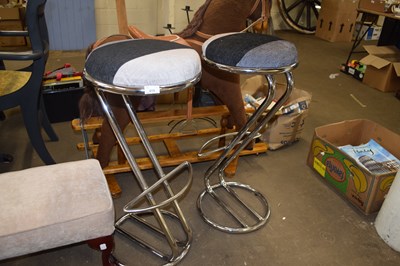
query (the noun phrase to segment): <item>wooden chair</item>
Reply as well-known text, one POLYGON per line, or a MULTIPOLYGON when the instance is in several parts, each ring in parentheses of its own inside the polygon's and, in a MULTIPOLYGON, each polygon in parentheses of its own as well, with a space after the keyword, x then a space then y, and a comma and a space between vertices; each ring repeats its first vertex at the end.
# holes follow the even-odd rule
POLYGON ((48 35, 44 12, 46 0, 40 0, 38 1, 29 1, 26 10, 26 31, 0 31, 0 36, 16 37, 21 36, 28 37, 32 48, 28 51, 18 52, 0 52, 0 59, 2 63, 0 65, 0 111, 19 106, 21 110, 26 129, 32 144, 39 156, 45 164, 54 164, 55 162, 46 147, 41 134, 42 126, 52 141, 57 141, 58 137, 52 128, 43 106, 41 91, 42 78, 44 73, 49 51, 48 35), (3 60, 31 61, 32 63, 27 67, 17 71, 11 70, 5 70, 3 60))
MULTIPOLYGON (((9 163, 13 161, 13 159, 12 155, 4 153, 0 153, 0 163, 9 163)), ((0 111, 0 121, 1 121, 5 119, 5 115, 4 112, 0 111)), ((0 65, 1 67, 1 63, 0 65)))

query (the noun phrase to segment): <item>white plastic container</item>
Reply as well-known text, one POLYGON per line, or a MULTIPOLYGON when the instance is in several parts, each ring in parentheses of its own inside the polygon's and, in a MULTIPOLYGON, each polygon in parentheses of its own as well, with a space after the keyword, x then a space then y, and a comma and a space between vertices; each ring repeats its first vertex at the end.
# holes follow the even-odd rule
POLYGON ((399 252, 400 252, 400 171, 398 171, 384 202, 376 218, 375 223, 375 227, 379 235, 390 247, 399 252))

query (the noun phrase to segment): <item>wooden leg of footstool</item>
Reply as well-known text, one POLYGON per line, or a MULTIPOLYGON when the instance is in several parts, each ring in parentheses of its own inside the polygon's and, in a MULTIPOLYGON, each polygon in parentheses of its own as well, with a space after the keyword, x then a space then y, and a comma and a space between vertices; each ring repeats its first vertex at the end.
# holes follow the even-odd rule
POLYGON ((118 265, 114 263, 111 255, 114 248, 114 241, 113 236, 105 236, 107 237, 95 238, 97 239, 88 240, 86 241, 89 246, 90 247, 94 249, 102 252, 102 260, 103 266, 113 266, 118 265))

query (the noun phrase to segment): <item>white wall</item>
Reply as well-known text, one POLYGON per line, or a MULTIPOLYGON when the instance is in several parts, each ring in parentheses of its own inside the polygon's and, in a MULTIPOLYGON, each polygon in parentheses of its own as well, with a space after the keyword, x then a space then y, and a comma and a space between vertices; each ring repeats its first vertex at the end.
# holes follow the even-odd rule
MULTIPOLYGON (((146 33, 153 34, 157 32, 158 16, 157 16, 159 0, 125 0, 127 17, 129 25, 135 25, 146 33)), ((116 10, 116 0, 95 0, 96 33, 97 38, 101 38, 107 36, 118 33, 118 26, 116 10)))
MULTIPOLYGON (((168 30, 163 28, 168 23, 175 27, 174 32, 178 32, 184 28, 187 24, 186 12, 182 10, 187 5, 191 7, 194 11, 189 13, 191 19, 194 13, 206 0, 125 0, 127 13, 128 25, 134 25, 146 33, 155 35, 158 34, 169 34, 168 30)), ((115 0, 94 0, 95 2, 96 30, 96 37, 100 38, 118 33, 118 27, 115 0)), ((276 0, 273 0, 273 5, 271 14, 273 19, 274 29, 287 29, 286 25, 282 20, 280 16, 278 6, 276 0)))

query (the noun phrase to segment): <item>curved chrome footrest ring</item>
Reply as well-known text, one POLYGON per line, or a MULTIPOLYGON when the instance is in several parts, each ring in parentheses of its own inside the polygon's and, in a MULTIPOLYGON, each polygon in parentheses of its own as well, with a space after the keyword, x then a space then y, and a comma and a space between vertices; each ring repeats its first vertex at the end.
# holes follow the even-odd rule
MULTIPOLYGON (((185 236, 184 240, 173 238, 173 245, 169 244, 171 248, 171 254, 166 254, 165 250, 163 250, 146 240, 134 235, 134 232, 131 232, 127 229, 133 229, 128 226, 124 227, 124 223, 135 223, 142 227, 145 226, 148 231, 153 233, 157 237, 158 241, 156 244, 162 244, 159 238, 165 238, 168 243, 168 238, 164 230, 158 227, 156 222, 144 219, 146 215, 153 217, 153 212, 151 211, 145 212, 138 214, 129 213, 124 215, 118 219, 115 225, 116 231, 117 232, 128 239, 134 242, 143 248, 149 251, 164 261, 166 261, 165 265, 177 265, 188 253, 193 239, 192 232, 185 230, 185 226, 180 219, 175 213, 165 210, 160 210, 161 216, 170 218, 181 226, 180 235, 185 236)), ((115 253, 112 257, 116 258, 115 253)))
POLYGON ((197 202, 197 207, 203 219, 209 224, 215 228, 228 233, 246 233, 255 231, 266 224, 270 216, 270 206, 267 199, 259 192, 248 185, 237 182, 226 182, 216 184, 203 191, 199 196, 197 202), (243 200, 239 197, 239 193, 243 199, 243 192, 256 196, 259 201, 258 206, 250 206, 243 200), (207 196, 216 203, 216 207, 211 210, 207 207, 207 214, 203 205, 207 197, 207 196), (225 221, 215 221, 222 218, 221 208, 226 215, 225 221), (215 216, 211 217, 210 212, 214 212, 215 216), (221 191, 217 195, 217 190, 221 191), (242 189, 242 193, 238 191, 242 189), (234 221, 232 223, 232 217, 234 221))
MULTIPOLYGON (((224 150, 227 148, 227 144, 226 146, 219 147, 215 149, 204 152, 205 148, 209 146, 214 142, 223 138, 231 136, 235 136, 239 133, 237 132, 229 132, 231 133, 222 134, 212 138, 205 142, 201 147, 197 155, 199 157, 205 157, 217 152, 224 150)), ((257 133, 254 137, 253 139, 256 139, 261 137, 261 133, 257 133)), ((243 141, 239 141, 235 144, 237 145, 240 145, 243 141)), ((248 132, 244 135, 246 136, 250 134, 252 132, 248 132)))
POLYGON ((190 163, 186 161, 182 163, 171 171, 171 172, 165 175, 152 185, 149 187, 136 197, 125 205, 123 209, 125 213, 144 213, 156 209, 160 208, 165 207, 175 201, 182 197, 190 188, 193 178, 193 172, 192 167, 190 163), (135 204, 146 197, 150 193, 157 189, 166 181, 175 177, 183 171, 185 170, 186 167, 188 174, 187 182, 181 190, 160 203, 148 207, 140 208, 134 208, 135 204))

